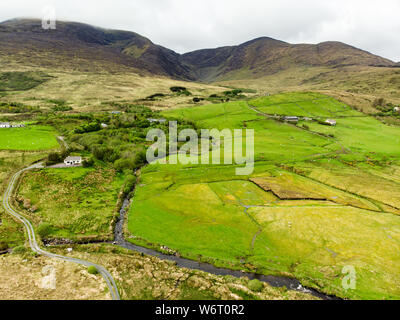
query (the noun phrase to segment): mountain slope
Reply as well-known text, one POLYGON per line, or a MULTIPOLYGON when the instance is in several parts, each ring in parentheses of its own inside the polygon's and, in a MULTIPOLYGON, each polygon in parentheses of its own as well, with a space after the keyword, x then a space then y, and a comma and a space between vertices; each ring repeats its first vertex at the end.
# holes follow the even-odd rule
POLYGON ((249 77, 259 77, 272 74, 298 66, 306 66, 317 67, 324 66, 337 68, 350 65, 391 67, 396 65, 391 61, 339 42, 326 42, 315 45, 309 44, 291 44, 269 38, 261 38, 233 47, 226 47, 209 50, 201 50, 189 53, 182 56, 182 62, 193 69, 197 78, 203 80, 223 80, 227 78, 235 78, 239 79, 249 77))
POLYGON ((340 42, 326 42, 315 45, 309 44, 292 44, 265 37, 256 39, 237 46, 224 47, 213 49, 199 50, 182 55, 161 46, 156 45, 148 39, 134 32, 108 30, 74 22, 57 22, 57 30, 42 30, 41 20, 27 19, 15 19, 0 23, 0 56, 2 63, 12 62, 20 65, 59 68, 86 71, 120 71, 160 75, 185 80, 209 81, 256 78, 273 74, 299 66, 339 68, 347 66, 395 67, 396 63, 340 42))
POLYGON ((72 22, 57 22, 57 30, 46 30, 42 29, 40 20, 30 19, 15 19, 0 23, 0 56, 8 56, 29 65, 52 67, 56 68, 61 66, 82 71, 97 71, 101 70, 112 71, 129 71, 138 72, 143 71, 148 73, 184 79, 191 79, 189 72, 178 63, 179 55, 171 50, 155 45, 148 39, 132 32, 103 29, 84 24, 72 22))

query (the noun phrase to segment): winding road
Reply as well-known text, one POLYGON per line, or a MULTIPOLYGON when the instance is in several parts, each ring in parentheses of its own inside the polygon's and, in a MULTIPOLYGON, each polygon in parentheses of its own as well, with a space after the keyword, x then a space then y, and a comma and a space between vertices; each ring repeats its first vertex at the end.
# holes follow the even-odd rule
POLYGON ((84 260, 67 257, 47 252, 41 249, 37 242, 35 233, 32 225, 29 220, 20 214, 15 211, 10 204, 10 199, 15 186, 15 184, 19 177, 22 173, 29 170, 34 169, 42 168, 42 164, 36 164, 21 170, 13 175, 8 186, 3 199, 3 206, 6 211, 13 216, 23 223, 26 229, 28 236, 29 244, 32 250, 38 254, 42 255, 47 257, 74 263, 88 267, 92 266, 96 268, 106 282, 113 300, 120 300, 120 297, 117 286, 114 279, 110 273, 103 267, 99 265, 84 260))

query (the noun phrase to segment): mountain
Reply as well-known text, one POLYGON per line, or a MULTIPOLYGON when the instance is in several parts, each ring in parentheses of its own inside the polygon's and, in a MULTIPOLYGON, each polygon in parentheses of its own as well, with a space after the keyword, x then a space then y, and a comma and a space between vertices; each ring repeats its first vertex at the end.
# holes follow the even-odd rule
POLYGON ((189 53, 183 55, 181 61, 192 69, 195 73, 197 79, 204 80, 222 80, 228 77, 240 78, 247 77, 259 77, 272 74, 298 66, 308 66, 312 67, 323 66, 335 68, 354 65, 384 67, 393 67, 395 63, 387 59, 382 58, 373 54, 339 42, 326 42, 314 45, 310 44, 291 44, 273 39, 264 37, 237 46, 220 48, 208 50, 201 50, 189 53))
POLYGON ((148 39, 136 33, 124 31, 103 29, 80 23, 58 21, 56 30, 43 30, 40 20, 32 19, 13 19, 0 24, 0 56, 9 56, 21 62, 31 65, 56 68, 61 66, 67 69, 74 69, 82 71, 125 71, 142 72, 184 79, 193 80, 188 69, 179 63, 180 55, 171 50, 154 44, 148 39))
POLYGON ((104 29, 80 23, 58 21, 56 30, 46 30, 42 29, 40 20, 28 19, 15 19, 0 23, 0 58, 22 64, 51 67, 85 71, 128 71, 166 76, 182 80, 207 81, 254 78, 273 74, 299 66, 339 68, 349 66, 395 67, 396 63, 340 42, 326 42, 318 44, 292 44, 265 37, 259 38, 239 45, 195 51, 181 55, 171 50, 155 44, 148 39, 134 32, 104 29))

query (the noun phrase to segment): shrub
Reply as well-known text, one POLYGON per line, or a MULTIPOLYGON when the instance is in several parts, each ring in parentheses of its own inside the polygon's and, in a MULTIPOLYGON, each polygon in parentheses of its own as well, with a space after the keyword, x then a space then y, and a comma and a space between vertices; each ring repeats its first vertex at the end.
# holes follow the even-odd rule
POLYGON ((248 283, 248 287, 251 291, 256 292, 261 292, 263 288, 263 284, 259 280, 255 279, 253 280, 252 280, 248 283))
POLYGON ((127 176, 124 187, 123 193, 126 195, 131 192, 135 185, 137 181, 137 180, 136 176, 132 175, 128 175, 130 176, 127 176))
POLYGON ((180 92, 179 91, 179 95, 191 96, 193 94, 187 90, 185 90, 180 92))
POLYGON ((135 157, 134 162, 134 168, 137 169, 148 163, 147 160, 147 155, 146 151, 142 150, 143 151, 138 152, 135 157))
POLYGON ((8 248, 8 244, 4 242, 0 242, 0 252, 3 251, 7 250, 8 248))
POLYGON ((195 97, 194 99, 193 97, 193 102, 197 103, 205 100, 203 99, 205 98, 201 98, 195 97))
POLYGON ((114 167, 118 172, 122 172, 127 169, 133 169, 133 161, 129 159, 119 159, 114 162, 114 167))
POLYGON ((156 94, 151 95, 146 98, 146 100, 153 100, 157 98, 160 98, 165 97, 165 94, 160 93, 156 93, 156 94))
POLYGON ((37 229, 37 232, 41 238, 45 238, 46 237, 51 233, 52 229, 51 225, 48 223, 41 223, 37 229))
POLYGON ((23 254, 27 252, 27 250, 25 246, 19 246, 15 247, 12 251, 12 254, 23 254))
POLYGON ((187 88, 180 86, 174 86, 170 88, 171 91, 175 93, 179 93, 182 92, 187 91, 187 88))
POLYGON ((100 131, 101 130, 101 126, 100 123, 96 122, 91 122, 87 124, 85 124, 75 129, 74 132, 78 134, 83 134, 83 133, 100 131))
POLYGON ((73 108, 69 106, 60 105, 56 105, 52 107, 52 110, 55 112, 64 112, 73 110, 73 108))
POLYGON ((88 273, 91 274, 95 275, 99 274, 99 273, 98 269, 94 266, 89 266, 88 269, 88 273))
POLYGON ((93 167, 94 163, 95 163, 93 158, 91 157, 90 157, 86 159, 82 162, 83 167, 87 168, 89 167, 93 167))

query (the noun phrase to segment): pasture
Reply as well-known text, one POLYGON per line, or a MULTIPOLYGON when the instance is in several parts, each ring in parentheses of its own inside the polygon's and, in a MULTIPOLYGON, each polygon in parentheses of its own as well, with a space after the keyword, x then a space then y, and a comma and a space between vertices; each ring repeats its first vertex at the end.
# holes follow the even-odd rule
POLYGON ((180 165, 167 165, 153 164, 143 169, 132 207, 129 213, 128 228, 133 237, 129 241, 161 250, 163 245, 188 258, 230 268, 266 274, 276 274, 296 277, 304 284, 344 298, 379 299, 394 299, 400 297, 400 278, 395 266, 399 266, 400 234, 398 165, 397 160, 400 149, 397 139, 400 135, 399 128, 384 125, 326 96, 307 93, 294 93, 262 98, 248 103, 258 108, 268 108, 276 104, 294 107, 286 114, 297 115, 298 103, 315 117, 338 119, 338 127, 328 127, 312 121, 310 130, 298 125, 282 123, 257 113, 245 102, 236 102, 163 112, 165 117, 180 118, 195 121, 197 128, 253 128, 255 132, 255 172, 249 176, 235 176, 234 166, 180 165), (357 272, 357 289, 345 290, 342 286, 342 268, 351 265, 357 272), (327 102, 324 109, 313 103, 316 99, 327 102))
POLYGON ((123 176, 110 168, 97 166, 96 168, 77 168, 47 169, 27 172, 21 182, 17 198, 22 208, 29 214, 32 221, 38 226, 47 225, 43 238, 65 238, 81 240, 94 240, 111 239, 113 234, 112 223, 116 215, 116 206, 121 188, 123 184, 123 176))
POLYGON ((56 131, 52 127, 48 126, 33 125, 29 125, 23 128, 0 128, 0 150, 12 150, 35 151, 41 151, 53 149, 56 149, 59 145, 56 139, 56 131))

